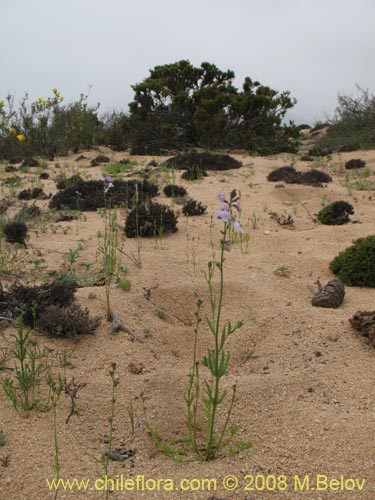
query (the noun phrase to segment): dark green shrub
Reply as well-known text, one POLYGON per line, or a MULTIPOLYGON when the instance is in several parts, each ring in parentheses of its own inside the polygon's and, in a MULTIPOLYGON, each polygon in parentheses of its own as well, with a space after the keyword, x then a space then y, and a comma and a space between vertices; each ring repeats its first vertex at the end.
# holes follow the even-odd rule
POLYGON ((353 152, 358 150, 361 149, 361 144, 360 146, 359 142, 349 142, 349 143, 341 145, 337 147, 337 152, 341 153, 342 152, 353 152))
POLYGON ((205 152, 200 153, 193 150, 192 152, 184 153, 169 159, 165 163, 170 167, 187 170, 187 169, 198 166, 202 171, 209 170, 222 170, 237 169, 241 167, 242 163, 230 156, 225 154, 220 154, 205 152))
POLYGON ((110 162, 110 158, 104 155, 99 155, 90 161, 91 166, 96 166, 103 163, 108 163, 110 162))
POLYGON ((317 146, 316 146, 312 148, 311 148, 308 153, 311 156, 323 157, 332 154, 332 150, 330 149, 317 146))
POLYGON ((331 176, 324 172, 320 171, 316 169, 313 169, 307 172, 299 173, 299 181, 298 183, 312 186, 317 187, 321 187, 323 183, 328 183, 332 181, 331 176))
POLYGON ((39 161, 33 158, 26 158, 22 163, 21 167, 38 167, 39 165, 39 161))
POLYGON ((281 167, 276 169, 269 174, 267 178, 269 182, 278 182, 283 181, 287 183, 294 184, 298 184, 309 185, 315 187, 321 187, 323 183, 327 183, 332 181, 332 178, 327 174, 316 169, 311 170, 306 172, 299 172, 293 167, 290 166, 281 167))
POLYGON ((39 188, 35 188, 31 189, 26 189, 19 192, 18 197, 19 200, 27 200, 40 198, 44 196, 43 189, 39 188))
POLYGON ((284 181, 288 183, 293 183, 296 181, 297 177, 297 172, 295 168, 290 166, 285 166, 276 169, 269 173, 267 177, 268 181, 273 182, 277 182, 284 181))
POLYGON ((187 190, 182 186, 174 185, 175 184, 170 184, 165 186, 163 190, 164 194, 168 197, 181 197, 186 195, 187 194, 187 190))
POLYGON ((81 176, 78 174, 73 174, 71 177, 67 178, 61 178, 56 181, 56 186, 58 190, 62 190, 67 188, 71 186, 73 186, 82 180, 81 176))
POLYGON ((42 314, 40 314, 36 322, 37 328, 50 336, 58 337, 71 338, 78 340, 82 335, 91 334, 97 329, 101 322, 100 317, 91 317, 87 308, 83 309, 78 303, 72 303, 69 307, 64 307, 54 305, 46 307, 42 314))
POLYGON ((183 214, 187 216, 197 216, 201 215, 205 213, 207 209, 207 206, 202 204, 202 203, 192 199, 189 199, 184 205, 182 209, 183 214))
POLYGON ((364 168, 366 164, 366 163, 364 160, 360 159, 352 159, 345 163, 345 169, 355 169, 364 168))
POLYGON ((51 306, 68 307, 74 300, 74 294, 76 290, 75 286, 54 282, 36 286, 30 286, 17 283, 13 284, 9 290, 5 293, 0 305, 2 311, 8 311, 14 319, 22 314, 25 325, 32 326, 42 316, 47 308, 51 306))
POLYGON ((7 242, 12 243, 17 243, 26 246, 26 239, 28 230, 27 225, 23 222, 15 220, 16 221, 11 221, 7 223, 3 226, 3 233, 5 238, 7 242))
POLYGON ((46 180, 44 179, 49 179, 50 176, 48 172, 43 172, 39 175, 39 179, 46 180))
POLYGON ((140 181, 133 180, 125 181, 117 179, 113 181, 113 186, 105 195, 104 190, 105 185, 103 181, 98 180, 80 181, 60 191, 53 196, 49 206, 57 209, 68 208, 72 210, 93 211, 99 208, 103 208, 107 204, 130 207, 135 205, 136 191, 138 186, 138 198, 139 202, 147 201, 158 194, 158 186, 146 180, 140 181))
POLYGON ((319 221, 323 224, 328 225, 341 225, 345 224, 349 222, 349 215, 354 214, 354 210, 352 205, 344 201, 338 201, 326 206, 318 213, 317 217, 319 221))
POLYGON ((177 218, 173 210, 168 206, 157 203, 149 202, 148 205, 137 205, 131 210, 126 219, 125 226, 125 233, 127 237, 131 238, 139 236, 144 237, 162 236, 167 233, 173 233, 177 231, 177 218))
POLYGON ((4 170, 6 172, 4 173, 9 173, 17 171, 19 169, 16 167, 11 165, 7 165, 4 170))
POLYGON ((202 170, 202 168, 201 167, 196 165, 196 166, 189 166, 185 172, 184 171, 181 177, 186 180, 199 180, 206 176, 207 176, 207 174, 206 170, 202 170))
POLYGON ((352 286, 375 287, 375 234, 367 237, 361 238, 355 241, 353 245, 349 247, 334 258, 330 265, 331 271, 342 281, 347 285, 352 286))

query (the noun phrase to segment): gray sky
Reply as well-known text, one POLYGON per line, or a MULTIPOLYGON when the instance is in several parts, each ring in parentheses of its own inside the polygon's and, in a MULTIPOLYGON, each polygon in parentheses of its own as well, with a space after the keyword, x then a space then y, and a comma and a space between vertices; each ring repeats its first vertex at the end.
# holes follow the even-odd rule
POLYGON ((27 91, 32 98, 51 96, 51 87, 57 87, 67 100, 75 99, 91 85, 90 102, 101 102, 101 110, 126 108, 133 95, 130 85, 143 80, 154 66, 189 59, 195 66, 204 61, 216 64, 221 70, 232 69, 236 74, 236 85, 241 86, 245 75, 277 90, 289 90, 299 102, 288 116, 299 122, 312 123, 334 112, 338 93, 353 94, 357 83, 375 93, 374 53, 375 49, 375 0, 96 0, 0 0, 1 29, 0 34, 1 60, 0 99, 9 92, 14 93, 17 101, 27 91))

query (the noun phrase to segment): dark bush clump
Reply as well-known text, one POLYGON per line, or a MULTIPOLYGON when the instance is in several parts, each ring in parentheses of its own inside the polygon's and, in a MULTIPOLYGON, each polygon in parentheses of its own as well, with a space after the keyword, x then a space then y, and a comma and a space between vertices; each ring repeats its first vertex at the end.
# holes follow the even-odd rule
POLYGON ((334 258, 330 265, 331 271, 342 281, 349 286, 375 287, 375 234, 367 237, 361 238, 355 241, 353 245, 349 247, 334 258))
POLYGON ((332 150, 330 149, 322 148, 318 146, 316 146, 311 149, 310 149, 308 153, 310 156, 323 157, 332 154, 332 150))
POLYGON ((164 194, 168 197, 181 197, 186 195, 187 194, 187 190, 182 186, 174 185, 175 184, 170 184, 165 186, 163 190, 164 194))
POLYGON ((267 177, 268 181, 273 182, 286 181, 284 182, 290 183, 294 183, 297 177, 297 172, 295 168, 290 166, 285 166, 276 169, 269 173, 267 177))
POLYGON ((19 169, 16 167, 11 165, 7 165, 4 170, 7 173, 9 173, 17 171, 19 169))
POLYGON ((135 203, 136 193, 138 187, 138 198, 139 202, 144 202, 157 195, 158 191, 158 186, 146 180, 140 181, 133 180, 125 181, 117 179, 113 181, 113 186, 105 195, 104 190, 104 182, 99 180, 80 181, 60 191, 54 195, 50 203, 50 208, 62 209, 67 208, 72 210, 93 211, 99 208, 103 208, 107 204, 132 207, 135 203))
POLYGON ((354 214, 354 210, 352 205, 347 202, 339 200, 321 209, 317 216, 318 220, 323 224, 328 225, 341 225, 345 224, 349 222, 349 215, 354 214))
POLYGON ((66 307, 70 305, 74 300, 74 294, 76 290, 75 286, 54 282, 37 286, 28 286, 17 283, 13 284, 9 290, 5 293, 1 304, 1 308, 11 312, 11 316, 15 318, 22 314, 25 325, 31 326, 42 316, 47 308, 51 306, 66 307))
POLYGON ((90 164, 92 165, 90 166, 96 166, 103 163, 108 163, 110 162, 110 158, 104 155, 98 155, 98 156, 91 160, 90 164))
POLYGON ((205 213, 207 209, 207 206, 202 204, 202 203, 192 199, 189 199, 184 205, 182 209, 183 214, 187 216, 197 216, 201 215, 205 213))
POLYGON ((345 169, 355 169, 364 168, 366 164, 367 163, 363 160, 359 159, 352 159, 345 163, 345 169))
POLYGON ((349 321, 353 329, 355 330, 363 336, 367 338, 370 344, 375 347, 375 311, 357 311, 349 321))
POLYGON ((44 197, 43 189, 39 188, 34 188, 32 189, 26 189, 19 192, 18 197, 19 200, 26 200, 35 199, 39 198, 44 197))
POLYGON ((62 190, 67 188, 71 186, 73 186, 82 180, 81 176, 78 174, 73 174, 71 177, 67 178, 60 178, 60 179, 56 181, 56 186, 58 190, 62 190))
POLYGON ((13 165, 15 164, 22 163, 22 158, 18 157, 14 157, 10 159, 9 160, 9 164, 13 165))
POLYGON ((314 160, 313 159, 310 155, 304 154, 306 155, 301 156, 300 160, 302 161, 306 161, 310 162, 314 160))
POLYGON ((328 183, 332 181, 332 180, 331 176, 324 172, 320 171, 316 169, 313 169, 307 172, 299 173, 299 175, 300 179, 298 183, 306 185, 308 185, 316 187, 321 187, 323 183, 328 183))
POLYGON ((321 187, 323 183, 327 183, 332 181, 332 178, 327 174, 316 169, 313 169, 307 172, 298 172, 294 167, 288 166, 284 166, 286 167, 281 167, 271 172, 267 177, 268 181, 272 182, 276 182, 283 181, 287 183, 294 184, 298 184, 309 185, 315 187, 321 187))
POLYGON ((341 153, 342 152, 353 152, 358 150, 362 148, 358 142, 349 142, 351 143, 344 144, 337 147, 337 152, 341 153))
POLYGON ((48 172, 43 172, 39 175, 39 179, 44 179, 42 180, 49 179, 50 176, 48 172))
POLYGON ((193 152, 184 153, 169 159, 165 163, 170 167, 172 167, 185 170, 196 166, 200 167, 201 171, 210 170, 223 170, 236 169, 241 167, 242 163, 230 156, 225 154, 215 154, 207 152, 197 153, 199 152, 191 151, 193 152))
POLYGON ((59 337, 72 338, 78 340, 83 334, 92 334, 98 327, 101 321, 99 317, 90 317, 88 309, 84 309, 77 303, 72 303, 69 307, 64 307, 53 305, 46 307, 42 315, 40 315, 36 323, 37 328, 50 336, 59 337))
POLYGON ((28 158, 23 161, 21 166, 24 167, 38 167, 39 165, 39 161, 33 158, 28 158))
POLYGON ((199 166, 191 166, 184 172, 183 173, 181 177, 186 180, 199 180, 206 176, 207 176, 207 174, 206 170, 201 170, 203 169, 199 166))
POLYGON ((160 236, 169 233, 173 233, 177 231, 177 218, 173 210, 168 206, 157 203, 149 202, 147 206, 143 205, 136 206, 131 210, 126 219, 125 228, 125 233, 127 237, 131 238, 139 236, 146 237, 160 236))
POLYGON ((7 242, 12 243, 17 243, 26 246, 26 239, 28 230, 27 225, 23 222, 14 220, 9 222, 4 225, 3 230, 4 236, 7 242))

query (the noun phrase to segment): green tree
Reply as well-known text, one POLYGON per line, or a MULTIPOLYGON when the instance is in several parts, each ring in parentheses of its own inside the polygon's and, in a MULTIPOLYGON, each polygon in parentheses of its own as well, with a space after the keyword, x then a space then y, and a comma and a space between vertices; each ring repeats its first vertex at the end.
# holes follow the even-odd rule
POLYGON ((292 128, 280 125, 286 113, 295 103, 288 91, 280 93, 247 77, 240 92, 233 84, 235 74, 232 70, 222 71, 214 65, 204 61, 199 67, 194 67, 187 59, 174 63, 156 67, 150 71, 150 76, 132 87, 135 92, 134 99, 130 104, 130 124, 132 131, 133 150, 139 153, 159 153, 171 149, 181 149, 191 146, 198 146, 210 148, 221 147, 240 147, 256 151, 258 143, 269 142, 273 144, 282 136, 285 144, 289 143, 292 128))

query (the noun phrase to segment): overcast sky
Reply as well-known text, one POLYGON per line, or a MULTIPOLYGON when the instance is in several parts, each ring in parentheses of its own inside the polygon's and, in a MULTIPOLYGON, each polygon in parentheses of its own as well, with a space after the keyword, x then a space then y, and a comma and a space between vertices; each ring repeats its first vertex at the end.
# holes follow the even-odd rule
POLYGON ((50 96, 52 87, 57 87, 67 100, 75 99, 91 85, 90 102, 100 102, 102 111, 109 109, 126 109, 133 96, 131 85, 148 77, 148 71, 155 66, 187 59, 196 66, 205 61, 216 64, 222 70, 232 69, 236 75, 236 84, 240 87, 246 75, 277 90, 289 90, 299 102, 288 116, 299 122, 312 123, 334 113, 338 93, 353 94, 357 83, 375 93, 375 0, 105 0, 0 0, 1 27, 0 32, 1 61, 0 98, 9 92, 14 93, 18 101, 26 91, 33 98, 50 96))

